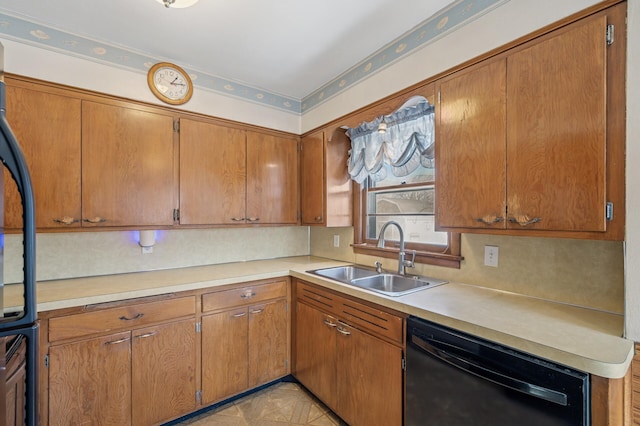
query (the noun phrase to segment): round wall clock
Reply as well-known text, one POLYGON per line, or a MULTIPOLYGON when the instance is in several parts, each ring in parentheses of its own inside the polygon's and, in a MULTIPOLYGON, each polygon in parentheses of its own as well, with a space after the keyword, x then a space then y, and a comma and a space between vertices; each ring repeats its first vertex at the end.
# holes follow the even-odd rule
POLYGON ((191 97, 193 93, 193 84, 188 74, 181 68, 174 64, 166 62, 162 62, 154 65, 149 69, 147 79, 149 87, 152 92, 157 98, 166 103, 173 105, 178 105, 186 103, 191 97))

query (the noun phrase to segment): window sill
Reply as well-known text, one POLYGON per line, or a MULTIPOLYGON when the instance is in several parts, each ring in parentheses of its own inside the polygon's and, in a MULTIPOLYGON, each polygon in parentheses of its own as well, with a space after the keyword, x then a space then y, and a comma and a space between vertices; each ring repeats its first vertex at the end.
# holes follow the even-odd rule
MULTIPOLYGON (((446 267, 460 269, 460 263, 465 257, 450 254, 429 252, 417 251, 416 250, 415 263, 425 264, 446 267)), ((397 259, 399 250, 398 249, 386 247, 382 248, 368 244, 352 244, 355 253, 386 258, 392 258, 397 259)), ((407 258, 410 259, 412 250, 406 250, 407 258)))

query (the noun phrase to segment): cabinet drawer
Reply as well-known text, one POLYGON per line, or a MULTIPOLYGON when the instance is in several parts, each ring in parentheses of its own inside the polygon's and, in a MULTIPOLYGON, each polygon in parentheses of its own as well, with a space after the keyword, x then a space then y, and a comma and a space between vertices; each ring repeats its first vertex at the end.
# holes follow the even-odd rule
POLYGON ((308 285, 298 280, 296 290, 296 295, 299 300, 303 300, 309 304, 324 311, 327 311, 331 313, 337 313, 337 308, 338 304, 336 296, 329 292, 323 290, 317 287, 308 285))
POLYGON ((403 333, 404 329, 403 318, 351 300, 344 299, 342 302, 341 311, 339 315, 345 322, 358 328, 367 330, 377 335, 382 336, 399 343, 403 343, 403 333))
POLYGON ((202 297, 202 308, 203 312, 225 309, 230 307, 255 303, 261 301, 287 296, 287 283, 285 280, 272 283, 246 286, 237 288, 204 294, 202 297))
POLYGON ((129 305, 115 308, 111 308, 71 315, 51 318, 49 322, 49 340, 53 341, 74 338, 99 333, 123 329, 131 329, 139 326, 195 314, 195 296, 189 296, 175 299, 129 305))

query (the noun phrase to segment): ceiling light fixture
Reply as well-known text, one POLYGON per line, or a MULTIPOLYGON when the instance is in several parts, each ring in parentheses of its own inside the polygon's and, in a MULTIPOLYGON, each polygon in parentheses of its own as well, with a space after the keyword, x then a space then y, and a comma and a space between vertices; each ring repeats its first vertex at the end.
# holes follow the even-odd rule
POLYGON ((167 8, 186 8, 192 6, 199 1, 197 0, 155 0, 159 3, 162 4, 167 8))

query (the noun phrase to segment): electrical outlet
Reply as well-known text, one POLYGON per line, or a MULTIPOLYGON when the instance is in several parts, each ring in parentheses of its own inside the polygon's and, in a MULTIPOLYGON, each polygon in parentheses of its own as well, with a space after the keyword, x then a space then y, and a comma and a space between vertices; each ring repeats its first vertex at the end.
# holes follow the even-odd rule
POLYGON ((337 248, 338 247, 340 246, 340 236, 338 235, 334 235, 333 238, 333 246, 337 248))
POLYGON ((499 253, 499 248, 496 246, 485 246, 484 261, 484 266, 498 267, 499 253))

